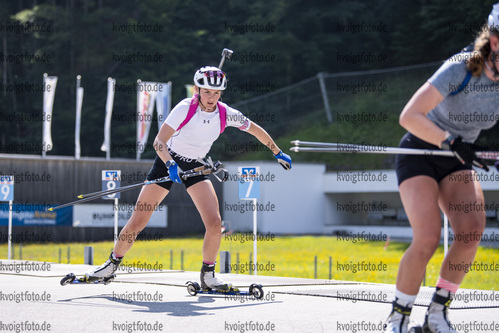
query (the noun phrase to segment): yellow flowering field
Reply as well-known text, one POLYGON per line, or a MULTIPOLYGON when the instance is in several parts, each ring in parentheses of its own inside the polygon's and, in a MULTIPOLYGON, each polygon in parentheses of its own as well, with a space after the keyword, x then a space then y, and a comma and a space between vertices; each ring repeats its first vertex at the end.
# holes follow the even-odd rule
MULTIPOLYGON (((382 242, 350 241, 340 240, 333 236, 310 236, 290 237, 267 235, 261 235, 258 244, 258 275, 309 278, 315 278, 315 256, 317 256, 317 279, 329 280, 331 257, 331 276, 333 280, 385 283, 395 283, 399 260, 409 244, 397 242, 382 242)), ((183 270, 200 271, 202 256, 202 238, 174 238, 157 241, 137 241, 125 257, 123 264, 128 265, 139 262, 165 269, 172 268, 178 270, 182 268, 181 255, 183 250, 183 270)), ((59 262, 59 250, 61 254, 61 263, 67 263, 67 249, 70 248, 70 264, 83 264, 84 246, 94 246, 94 264, 99 264, 105 261, 113 247, 113 242, 99 242, 89 244, 82 243, 62 244, 31 244, 22 247, 22 259, 53 262, 59 262)), ((461 288, 499 290, 499 272, 490 268, 499 266, 499 249, 495 248, 480 247, 474 261, 481 264, 474 267, 467 275, 461 288), (489 268, 487 271, 483 268, 483 264, 487 264, 489 268)), ((220 250, 231 252, 232 273, 248 274, 252 266, 253 239, 252 234, 242 234, 224 235, 220 250)), ((433 287, 438 277, 440 264, 443 259, 443 249, 441 245, 427 267, 425 284, 433 287)), ((7 245, 3 243, 0 247, 0 258, 7 258, 7 245)), ((19 260, 19 246, 15 246, 15 258, 19 260)))

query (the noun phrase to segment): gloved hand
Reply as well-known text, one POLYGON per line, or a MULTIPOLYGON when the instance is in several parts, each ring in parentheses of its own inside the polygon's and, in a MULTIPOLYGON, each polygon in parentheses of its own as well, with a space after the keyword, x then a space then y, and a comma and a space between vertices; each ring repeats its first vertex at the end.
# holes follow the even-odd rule
POLYGON ((175 161, 171 160, 170 160, 165 163, 165 164, 168 170, 169 176, 172 181, 176 183, 182 183, 181 177, 180 176, 180 172, 182 171, 178 166, 178 165, 175 161))
POLYGON ((475 152, 481 148, 479 146, 469 143, 463 142, 461 136, 455 137, 451 135, 441 144, 443 150, 448 150, 452 151, 458 160, 463 164, 472 164, 489 172, 488 166, 481 159, 476 156, 475 152))
POLYGON ((291 168, 291 163, 292 161, 290 156, 282 152, 282 149, 278 154, 274 155, 278 162, 285 170, 290 170, 291 168))

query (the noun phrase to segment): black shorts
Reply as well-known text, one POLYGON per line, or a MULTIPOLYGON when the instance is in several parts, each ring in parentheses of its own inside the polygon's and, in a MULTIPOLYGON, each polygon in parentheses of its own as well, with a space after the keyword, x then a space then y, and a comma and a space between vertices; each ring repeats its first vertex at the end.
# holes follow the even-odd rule
MULTIPOLYGON (((168 170, 165 165, 165 164, 158 155, 157 155, 153 164, 146 178, 148 180, 152 180, 168 176, 168 170)), ((196 160, 187 158, 180 155, 170 150, 169 152, 173 159, 178 165, 183 172, 189 170, 204 165, 196 160)), ((188 188, 193 185, 199 182, 209 179, 209 175, 201 175, 188 178, 186 180, 182 180, 183 184, 188 188)), ((170 190, 173 183, 171 180, 166 182, 156 184, 168 190, 170 190)))
MULTIPOLYGON (((472 168, 471 164, 462 164, 457 158, 453 157, 422 155, 408 155, 400 154, 396 156, 396 172, 399 186, 405 179, 421 175, 425 175, 435 179, 438 183, 449 174, 461 170, 471 170, 472 168)), ((438 150, 438 147, 420 139, 410 133, 406 133, 400 142, 399 147, 404 148, 426 149, 431 150, 438 150)))

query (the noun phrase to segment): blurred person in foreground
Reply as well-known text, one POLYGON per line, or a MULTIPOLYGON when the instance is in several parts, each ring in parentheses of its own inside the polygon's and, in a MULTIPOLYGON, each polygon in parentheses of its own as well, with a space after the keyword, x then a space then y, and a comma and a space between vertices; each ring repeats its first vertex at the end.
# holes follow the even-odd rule
POLYGON ((470 203, 483 208, 484 200, 483 192, 472 165, 489 171, 487 166, 474 153, 479 149, 474 143, 482 130, 493 127, 496 122, 495 114, 499 100, 499 4, 495 4, 486 24, 474 43, 474 51, 467 53, 460 53, 447 60, 434 74, 411 98, 400 115, 400 125, 409 132, 401 139, 400 148, 440 149, 452 151, 455 157, 443 157, 423 155, 398 155, 396 159, 396 169, 401 199, 413 231, 413 240, 400 261, 392 310, 385 325, 385 332, 408 332, 410 314, 424 277, 426 266, 439 245, 441 234, 441 211, 446 215, 455 235, 479 235, 475 237, 455 238, 442 263, 434 294, 425 316, 423 332, 455 332, 448 318, 448 309, 453 298, 474 260, 486 222, 484 209, 465 209, 462 203, 470 203), (481 114, 473 119, 465 119, 464 114, 481 114))

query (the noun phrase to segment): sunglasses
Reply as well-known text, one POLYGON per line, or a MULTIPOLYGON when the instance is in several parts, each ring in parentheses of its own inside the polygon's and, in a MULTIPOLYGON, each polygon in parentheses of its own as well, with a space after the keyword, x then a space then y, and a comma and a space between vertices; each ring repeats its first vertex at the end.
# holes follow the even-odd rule
POLYGON ((224 72, 220 71, 208 71, 204 72, 204 74, 206 77, 214 78, 217 77, 222 79, 223 78, 224 78, 226 74, 224 72))

